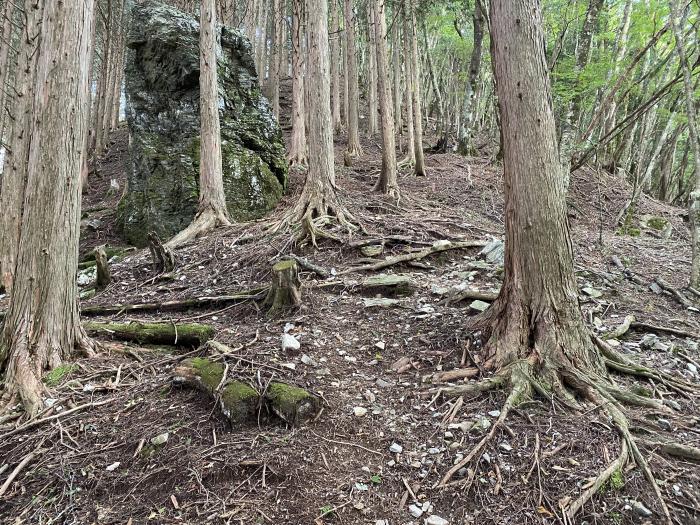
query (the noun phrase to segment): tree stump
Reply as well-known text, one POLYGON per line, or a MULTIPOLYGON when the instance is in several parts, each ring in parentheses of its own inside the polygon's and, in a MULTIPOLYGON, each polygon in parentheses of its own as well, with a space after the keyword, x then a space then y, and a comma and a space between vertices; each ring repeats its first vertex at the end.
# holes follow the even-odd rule
POLYGON ((158 235, 154 232, 148 233, 149 248, 152 258, 154 271, 160 273, 173 271, 175 266, 175 258, 173 252, 167 247, 163 245, 158 235))
POLYGON ((272 269, 272 281, 270 289, 263 305, 268 308, 269 314, 274 316, 291 309, 301 306, 301 298, 300 281, 298 273, 298 266, 296 260, 284 260, 275 264, 272 269))
POLYGON ((107 257, 106 248, 104 244, 95 248, 94 253, 95 251, 96 273, 96 286, 97 290, 101 290, 107 287, 111 281, 111 274, 107 257))

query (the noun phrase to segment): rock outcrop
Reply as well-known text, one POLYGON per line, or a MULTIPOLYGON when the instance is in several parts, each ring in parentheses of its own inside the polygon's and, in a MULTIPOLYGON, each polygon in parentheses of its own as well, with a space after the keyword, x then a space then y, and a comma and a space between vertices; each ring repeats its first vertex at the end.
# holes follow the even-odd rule
MULTIPOLYGON (((195 215, 198 201, 199 161, 199 25, 196 18, 161 3, 150 0, 133 6, 128 43, 126 74, 126 114, 130 133, 128 183, 119 208, 120 225, 127 240, 138 246, 146 245, 148 232, 153 231, 165 239, 186 227, 195 215)), ((258 218, 274 207, 281 197, 286 184, 287 168, 283 139, 270 107, 259 89, 249 42, 238 30, 220 26, 220 51, 218 61, 221 130, 224 183, 229 211, 233 220, 242 221, 258 218)))

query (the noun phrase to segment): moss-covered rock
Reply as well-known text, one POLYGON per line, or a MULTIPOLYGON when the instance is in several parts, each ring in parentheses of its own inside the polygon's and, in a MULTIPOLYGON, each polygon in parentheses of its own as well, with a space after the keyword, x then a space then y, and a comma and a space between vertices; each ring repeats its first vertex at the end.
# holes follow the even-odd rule
MULTIPOLYGON (((199 156, 199 25, 196 18, 156 1, 149 0, 133 7, 130 27, 125 81, 127 106, 126 110, 130 133, 130 164, 127 188, 119 207, 119 220, 125 237, 136 246, 146 246, 148 231, 154 231, 166 239, 187 226, 195 214, 198 202, 199 156)), ((242 221, 258 218, 274 207, 281 197, 286 184, 287 166, 283 139, 270 107, 259 89, 249 43, 240 31, 223 26, 219 28, 220 46, 218 53, 219 99, 224 184, 229 212, 233 220, 242 221)))
POLYGON ((290 424, 295 425, 301 424, 316 416, 321 406, 318 398, 302 388, 278 382, 274 382, 269 385, 265 395, 268 403, 272 411, 278 416, 290 424))

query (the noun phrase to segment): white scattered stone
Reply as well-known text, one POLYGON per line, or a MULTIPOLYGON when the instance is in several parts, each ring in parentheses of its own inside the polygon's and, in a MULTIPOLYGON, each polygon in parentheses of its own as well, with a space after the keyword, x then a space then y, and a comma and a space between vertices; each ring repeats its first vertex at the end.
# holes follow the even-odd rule
POLYGON ((375 525, 389 525, 389 520, 379 519, 375 521, 375 525))
POLYGON ((150 440, 151 444, 155 446, 159 446, 164 444, 168 441, 169 437, 169 433, 165 432, 154 437, 150 440))
POLYGON ((698 369, 696 365, 692 363, 688 363, 687 366, 687 368, 691 373, 696 374, 698 371, 698 369))
POLYGON ((303 354, 301 358, 301 362, 306 365, 311 366, 316 366, 317 364, 315 360, 306 354, 303 354))
POLYGON ((116 462, 106 467, 106 470, 111 472, 112 471, 116 470, 120 465, 122 463, 118 462, 116 462))
POLYGON ((374 344, 375 347, 381 350, 384 350, 386 346, 385 342, 381 341, 378 342, 374 344))
POLYGON ((296 337, 288 333, 284 333, 281 339, 282 351, 291 350, 300 350, 300 343, 296 338, 296 337))
POLYGON ((413 517, 418 518, 422 516, 423 512, 422 508, 417 505, 413 504, 412 503, 409 507, 409 512, 413 517))
POLYGON ((505 442, 501 442, 499 446, 500 449, 506 452, 510 452, 513 450, 511 446, 507 443, 505 442))
POLYGON ((355 489, 359 491, 367 491, 369 490, 369 486, 368 485, 364 483, 356 482, 355 485, 355 489))
POLYGON ((449 525, 449 521, 437 515, 430 515, 425 521, 425 525, 449 525))
POLYGON ((353 411, 355 416, 358 417, 364 417, 367 413, 368 412, 367 408, 358 406, 359 407, 355 407, 353 411))
POLYGON ((396 454, 401 453, 403 452, 403 448, 400 444, 396 443, 392 443, 392 444, 389 449, 390 452, 396 454))
POLYGON ((629 504, 634 513, 640 516, 645 517, 649 517, 653 515, 653 512, 649 509, 642 503, 635 500, 630 500, 629 504))
POLYGON ((499 417, 501 413, 501 411, 499 410, 495 410, 488 412, 488 415, 492 417, 499 417))

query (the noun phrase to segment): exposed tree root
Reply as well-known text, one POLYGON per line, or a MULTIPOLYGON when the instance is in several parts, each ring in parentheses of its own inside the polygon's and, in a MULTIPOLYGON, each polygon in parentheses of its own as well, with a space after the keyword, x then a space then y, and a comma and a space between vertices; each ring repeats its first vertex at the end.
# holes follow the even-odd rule
MULTIPOLYGON (((558 501, 567 523, 574 523, 574 517, 616 471, 622 470, 631 460, 639 467, 654 491, 667 523, 672 523, 670 512, 646 458, 639 448, 639 444, 657 448, 664 453, 696 461, 700 459, 700 449, 675 443, 639 440, 632 435, 623 406, 635 406, 671 414, 672 408, 661 400, 643 397, 615 386, 605 374, 595 370, 583 370, 568 363, 553 363, 546 352, 537 351, 538 346, 536 342, 529 360, 517 360, 502 366, 496 374, 480 381, 452 387, 435 389, 429 391, 448 397, 482 393, 493 389, 508 388, 508 394, 498 418, 490 430, 461 461, 451 467, 434 488, 439 488, 459 484, 468 489, 476 476, 476 468, 468 469, 466 478, 453 481, 453 476, 461 469, 476 461, 501 428, 512 409, 535 394, 557 399, 575 411, 583 408, 579 400, 592 403, 606 415, 621 437, 621 449, 617 458, 589 484, 574 501, 569 496, 558 501)), ((667 374, 642 367, 616 352, 605 341, 594 337, 595 342, 605 359, 605 365, 620 373, 652 379, 686 395, 697 392, 697 387, 667 374)), ((487 361, 487 368, 494 364, 487 361)))
POLYGON ((324 226, 334 222, 343 227, 349 232, 355 231, 359 228, 357 220, 341 203, 335 192, 335 188, 326 192, 319 188, 305 188, 301 196, 295 205, 278 221, 270 226, 267 231, 268 234, 275 234, 293 230, 297 242, 302 243, 310 239, 312 246, 317 247, 317 238, 325 238, 340 242, 339 238, 326 230, 324 226))
POLYGON ((460 249, 486 246, 489 242, 480 240, 473 240, 454 242, 444 240, 435 242, 432 246, 413 252, 388 258, 379 262, 362 266, 351 268, 339 273, 339 275, 355 272, 366 271, 374 271, 383 269, 393 265, 411 261, 418 261, 430 255, 454 249, 460 249))
POLYGON ((220 226, 231 226, 230 220, 223 212, 215 210, 212 208, 206 208, 198 213, 188 227, 183 230, 170 239, 165 245, 166 248, 173 250, 182 245, 220 226))

